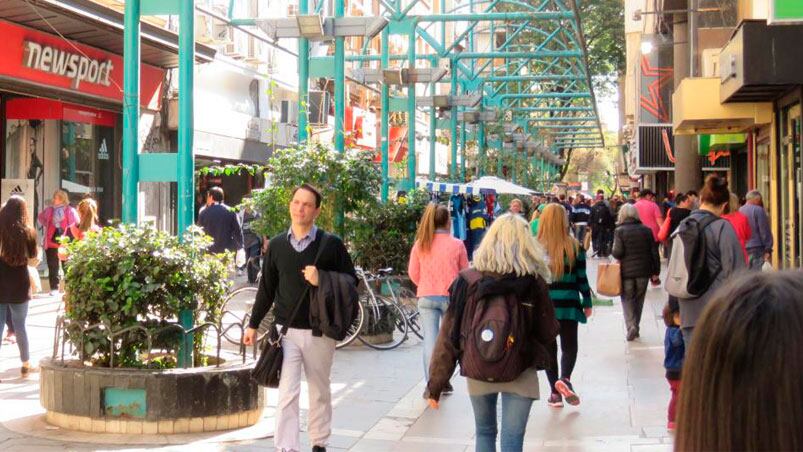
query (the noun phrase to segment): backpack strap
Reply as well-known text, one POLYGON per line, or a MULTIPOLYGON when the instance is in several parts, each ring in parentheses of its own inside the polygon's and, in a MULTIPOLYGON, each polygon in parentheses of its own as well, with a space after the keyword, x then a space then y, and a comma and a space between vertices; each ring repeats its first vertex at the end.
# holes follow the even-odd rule
POLYGON ((701 233, 703 231, 709 226, 713 223, 719 220, 723 220, 722 218, 712 214, 713 215, 707 215, 702 221, 698 221, 698 227, 701 233))

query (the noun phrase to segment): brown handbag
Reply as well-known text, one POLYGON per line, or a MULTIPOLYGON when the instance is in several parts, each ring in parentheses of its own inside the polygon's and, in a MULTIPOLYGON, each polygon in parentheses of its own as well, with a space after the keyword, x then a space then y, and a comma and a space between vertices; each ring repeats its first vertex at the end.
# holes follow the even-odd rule
POLYGON ((621 272, 620 263, 613 261, 609 262, 603 262, 599 263, 597 277, 597 288, 596 292, 601 295, 612 297, 619 296, 621 295, 621 272))
POLYGON ((591 243, 592 235, 590 230, 586 229, 583 239, 583 247, 585 251, 588 251, 591 247, 591 243))

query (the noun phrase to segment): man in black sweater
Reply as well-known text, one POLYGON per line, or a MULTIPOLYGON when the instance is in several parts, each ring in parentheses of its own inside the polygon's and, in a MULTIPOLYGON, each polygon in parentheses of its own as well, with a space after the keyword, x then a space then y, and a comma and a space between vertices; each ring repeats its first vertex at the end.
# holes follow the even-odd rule
POLYGON ((356 279, 353 263, 341 239, 317 228, 314 223, 320 212, 322 197, 319 190, 305 183, 294 190, 290 204, 291 227, 288 232, 283 232, 271 239, 263 262, 262 275, 249 324, 244 336, 244 344, 253 345, 259 324, 273 305, 277 325, 289 325, 288 334, 282 339, 283 361, 277 406, 274 443, 277 450, 300 451, 299 404, 302 364, 309 387, 309 402, 308 431, 314 452, 324 451, 331 433, 332 408, 331 403, 330 377, 336 341, 318 333, 314 334, 309 321, 309 295, 300 300, 307 284, 318 286, 318 270, 351 274, 356 279), (325 233, 328 237, 316 266, 312 266, 325 233), (297 302, 301 303, 298 314, 290 321, 293 310, 297 302))

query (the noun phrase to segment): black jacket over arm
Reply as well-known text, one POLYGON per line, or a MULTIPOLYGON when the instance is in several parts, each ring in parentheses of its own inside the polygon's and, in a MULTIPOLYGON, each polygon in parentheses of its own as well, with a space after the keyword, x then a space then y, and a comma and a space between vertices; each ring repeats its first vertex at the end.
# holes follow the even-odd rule
POLYGON ((636 278, 649 277, 660 273, 660 261, 657 246, 654 240, 651 230, 640 222, 631 220, 619 225, 614 232, 614 242, 612 252, 613 257, 620 261, 622 278, 636 278))
MULTIPOLYGON (((275 303, 275 316, 277 324, 286 325, 295 305, 299 300, 307 284, 302 272, 303 268, 313 263, 325 231, 319 229, 314 242, 301 252, 297 252, 290 243, 287 232, 281 233, 270 240, 267 253, 264 258, 261 277, 255 302, 249 324, 250 328, 257 328, 264 317, 275 303)), ((357 279, 352 260, 341 239, 337 236, 327 233, 329 237, 317 264, 319 270, 350 274, 356 280, 357 279)), ((312 329, 309 320, 310 294, 301 301, 302 305, 296 318, 289 326, 298 329, 312 329)))

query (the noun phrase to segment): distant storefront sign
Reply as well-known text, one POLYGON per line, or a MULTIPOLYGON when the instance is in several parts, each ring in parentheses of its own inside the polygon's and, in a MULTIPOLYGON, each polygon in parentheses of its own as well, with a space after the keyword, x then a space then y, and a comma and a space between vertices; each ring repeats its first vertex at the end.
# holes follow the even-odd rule
POLYGON ((803 23, 803 1, 799 0, 769 0, 769 17, 768 22, 770 25, 783 24, 798 24, 803 23))

